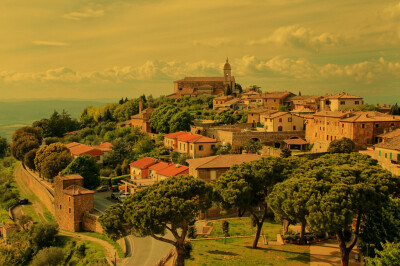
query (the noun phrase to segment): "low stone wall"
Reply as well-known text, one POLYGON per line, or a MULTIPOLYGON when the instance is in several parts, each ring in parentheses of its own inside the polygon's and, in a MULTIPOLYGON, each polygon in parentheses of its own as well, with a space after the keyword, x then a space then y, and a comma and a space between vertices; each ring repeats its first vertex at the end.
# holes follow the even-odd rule
POLYGON ((82 224, 83 230, 88 231, 94 232, 103 233, 103 231, 102 227, 98 221, 98 216, 85 212, 83 216, 83 222, 82 224))
POLYGON ((54 207, 54 197, 42 183, 33 176, 30 172, 25 169, 23 165, 21 165, 21 178, 24 183, 28 186, 30 190, 34 192, 35 194, 53 215, 55 214, 54 207))

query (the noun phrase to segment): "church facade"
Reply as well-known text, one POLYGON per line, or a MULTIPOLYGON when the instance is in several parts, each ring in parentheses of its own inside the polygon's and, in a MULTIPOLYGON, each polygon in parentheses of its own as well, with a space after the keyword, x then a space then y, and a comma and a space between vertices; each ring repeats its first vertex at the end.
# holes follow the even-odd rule
POLYGON ((166 97, 171 98, 180 98, 184 96, 196 97, 203 94, 213 95, 217 95, 226 94, 230 89, 232 93, 236 93, 235 84, 235 79, 231 72, 231 67, 227 59, 223 69, 223 77, 186 77, 180 80, 174 81, 174 93, 166 97))

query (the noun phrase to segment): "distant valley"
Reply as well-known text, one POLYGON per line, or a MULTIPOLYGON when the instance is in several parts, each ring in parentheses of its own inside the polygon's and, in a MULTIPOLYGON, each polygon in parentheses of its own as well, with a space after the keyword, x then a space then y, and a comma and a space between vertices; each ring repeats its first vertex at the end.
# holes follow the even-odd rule
MULTIPOLYGON (((48 118, 54 111, 62 112, 62 110, 66 110, 73 118, 78 118, 83 109, 88 106, 100 106, 106 103, 106 101, 74 100, 27 100, 25 101, 0 101, 0 135, 10 140, 14 131, 19 128, 27 125, 31 125, 34 121, 44 118, 48 118)), ((112 100, 107 101, 111 102, 112 100)))

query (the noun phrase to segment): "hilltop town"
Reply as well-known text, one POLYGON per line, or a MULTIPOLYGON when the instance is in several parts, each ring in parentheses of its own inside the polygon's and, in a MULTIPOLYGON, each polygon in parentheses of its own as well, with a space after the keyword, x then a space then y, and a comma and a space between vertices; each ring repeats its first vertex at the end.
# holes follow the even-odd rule
POLYGON ((0 192, 9 194, 0 198, 0 203, 5 208, 0 225, 1 243, 3 257, 17 264, 39 263, 42 251, 50 246, 65 247, 56 240, 58 235, 83 239, 77 242, 68 241, 70 255, 62 255, 58 263, 64 264, 84 258, 92 265, 110 264, 139 265, 142 259, 153 265, 212 265, 218 260, 231 260, 238 265, 248 261, 256 265, 273 264, 278 256, 286 266, 287 260, 295 261, 295 265, 323 262, 324 243, 334 244, 338 252, 329 256, 332 263, 353 264, 375 255, 400 236, 398 190, 400 171, 400 110, 396 102, 379 105, 364 102, 362 95, 353 95, 345 91, 337 94, 303 95, 299 92, 267 90, 256 85, 242 87, 233 76, 234 70, 227 58, 220 77, 186 77, 173 82, 172 93, 158 98, 146 94, 134 99, 123 98, 118 102, 98 107, 86 107, 77 120, 64 111, 16 130, 8 147, 7 141, 0 142, 2 161, 1 171, 7 174, 0 181, 0 192), (52 241, 32 247, 36 240, 32 235, 47 229, 39 226, 46 223, 53 224, 52 241), (94 241, 105 248, 104 256, 89 259, 94 241), (22 246, 15 246, 17 237, 31 239, 22 246))

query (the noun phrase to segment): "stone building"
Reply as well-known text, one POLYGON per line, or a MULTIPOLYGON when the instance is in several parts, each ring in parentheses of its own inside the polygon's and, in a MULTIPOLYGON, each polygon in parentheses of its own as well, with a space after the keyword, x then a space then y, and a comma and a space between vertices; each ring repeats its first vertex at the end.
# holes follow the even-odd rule
POLYGON ((321 111, 309 116, 306 123, 306 138, 309 143, 313 144, 313 151, 323 152, 326 151, 331 141, 345 137, 353 140, 358 149, 364 146, 377 143, 379 138, 378 135, 384 133, 385 129, 392 128, 400 128, 400 117, 386 114, 374 111, 359 111, 355 112, 351 111, 321 111))
POLYGON ((83 188, 83 177, 77 174, 69 175, 62 175, 60 174, 54 178, 54 204, 56 221, 60 229, 62 229, 74 232, 85 229, 85 214, 93 213, 94 209, 94 191, 83 188))
POLYGON ((153 108, 147 108, 143 110, 143 103, 139 101, 139 113, 135 115, 131 116, 131 126, 132 128, 136 127, 140 127, 141 132, 146 133, 153 133, 156 131, 151 128, 151 125, 149 121, 151 117, 152 113, 156 110, 153 108))
POLYGON ((223 77, 186 77, 180 80, 174 81, 174 93, 166 97, 169 98, 180 98, 184 96, 196 97, 203 94, 211 95, 215 95, 226 94, 229 87, 235 95, 236 91, 235 84, 235 79, 231 72, 231 67, 227 59, 225 64, 223 68, 223 77))
POLYGON ((179 131, 181 132, 177 132, 164 135, 164 146, 180 153, 188 154, 192 158, 197 158, 206 157, 212 155, 214 152, 215 145, 217 144, 218 140, 189 132, 183 131, 179 131))
POLYGON ((290 92, 285 91, 283 92, 274 92, 248 95, 242 98, 243 103, 249 107, 250 108, 254 108, 261 107, 267 110, 278 110, 279 106, 285 106, 285 102, 287 98, 288 98, 295 95, 294 94, 290 92))
POLYGON ((245 162, 249 162, 261 159, 261 155, 251 154, 229 154, 225 155, 219 155, 208 157, 196 159, 188 159, 187 162, 189 165, 189 175, 203 180, 209 183, 212 181, 216 181, 221 175, 227 171, 233 166, 245 162))
POLYGON ((305 130, 305 122, 304 118, 298 115, 287 112, 280 111, 274 110, 268 110, 260 111, 257 110, 248 112, 248 123, 252 123, 253 127, 259 126, 263 128, 267 132, 294 131, 300 131, 305 130))
POLYGON ((323 98, 320 99, 320 108, 318 108, 322 111, 338 111, 347 109, 351 109, 359 106, 363 104, 363 98, 356 96, 355 96, 344 92, 339 94, 331 95, 326 94, 323 98))

